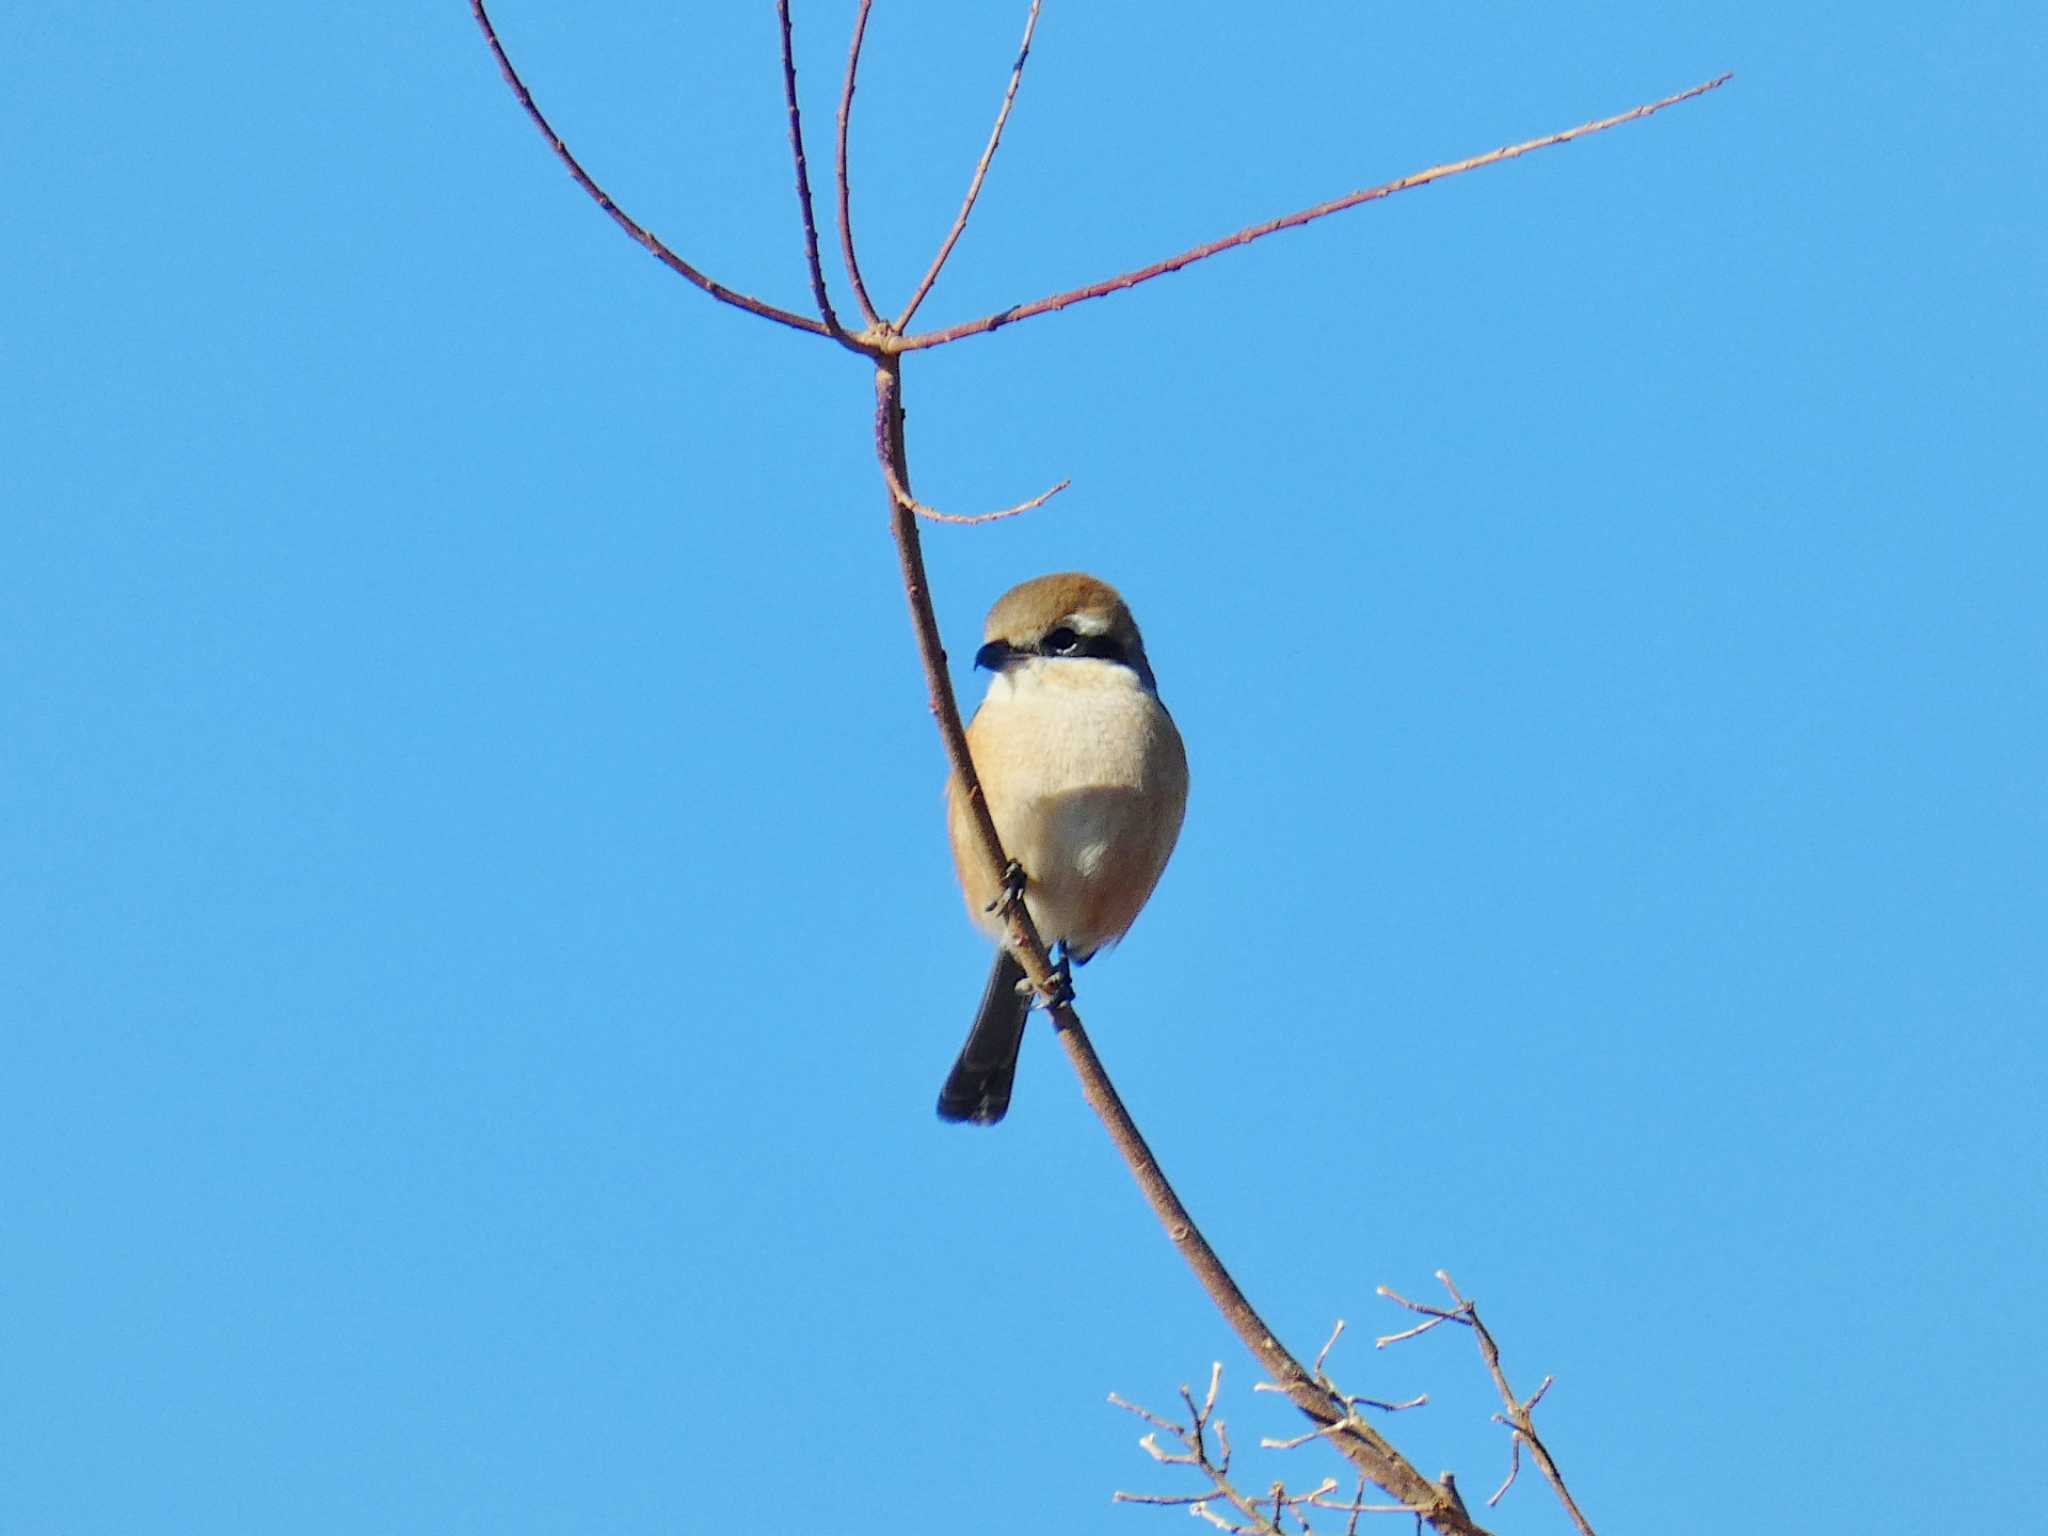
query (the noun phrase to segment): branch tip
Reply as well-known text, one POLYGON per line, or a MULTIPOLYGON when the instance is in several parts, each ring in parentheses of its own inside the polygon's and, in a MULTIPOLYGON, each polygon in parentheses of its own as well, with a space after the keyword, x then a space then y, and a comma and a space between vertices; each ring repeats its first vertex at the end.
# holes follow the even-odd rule
POLYGON ((507 84, 520 105, 575 182, 590 196, 614 223, 671 270, 719 302, 788 327, 816 335, 840 339, 823 322, 790 312, 725 286, 688 262, 651 232, 631 217, 597 184, 544 115, 499 38, 483 0, 470 0, 472 15, 507 84))
POLYGON ((1602 119, 1429 169, 1248 227, 1166 259, 1113 277, 942 329, 902 339, 901 350, 920 350, 991 332, 1012 323, 1126 290, 1235 248, 1395 194, 1595 134, 1649 116, 1719 88, 1734 77, 1730 72, 1663 98, 1602 119))
POLYGON ((867 291, 859 266, 850 215, 849 128, 865 34, 874 0, 861 0, 854 26, 837 118, 838 131, 836 161, 837 206, 843 258, 852 289, 871 330, 881 329, 884 324, 867 291))
POLYGON ((1005 93, 989 138, 975 169, 960 210, 923 278, 894 324, 897 332, 904 332, 936 282, 966 227, 998 148, 1017 93, 1039 19, 1041 0, 1031 0, 1024 33, 1005 93))

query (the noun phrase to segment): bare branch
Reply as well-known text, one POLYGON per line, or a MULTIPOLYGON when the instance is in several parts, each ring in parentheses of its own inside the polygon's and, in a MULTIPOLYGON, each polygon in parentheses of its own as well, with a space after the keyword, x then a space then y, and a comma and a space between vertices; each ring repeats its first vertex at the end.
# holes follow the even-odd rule
POLYGON ((1324 1438, 1344 1428, 1343 1420, 1332 1424, 1324 1425, 1298 1436, 1288 1439, 1261 1438, 1260 1445, 1262 1449, 1287 1450, 1298 1448, 1319 1438, 1324 1438))
POLYGON ((865 35, 873 0, 861 0, 852 35, 837 120, 838 131, 836 161, 837 206, 843 258, 856 299, 871 328, 881 326, 881 317, 870 299, 859 268, 850 214, 849 125, 865 35))
MULTIPOLYGON (((1172 1188, 1110 1080, 1071 1001, 1063 1001, 1044 942, 1024 902, 1014 902, 1007 910, 1005 943, 1044 1002, 1088 1102, 1105 1127, 1155 1215, 1219 1311, 1265 1370, 1315 1424, 1349 1421, 1331 1442, 1357 1469, 1436 1528, 1462 1536, 1485 1536, 1468 1515, 1368 1424, 1355 1418, 1336 1395, 1316 1383, 1270 1330, 1232 1278, 1172 1188)), ((900 354, 876 359, 877 433, 889 470, 893 532, 933 717, 983 849, 997 869, 1009 864, 969 751, 930 596, 915 511, 904 503, 909 481, 903 430, 900 354)))
MULTIPOLYGON (((1195 1463, 1199 1460, 1195 1453, 1168 1453, 1159 1445, 1156 1432, 1148 1432, 1138 1443, 1157 1463, 1178 1465, 1195 1463)), ((1174 1433, 1185 1441, 1185 1434, 1176 1427, 1168 1431, 1174 1433)))
POLYGON ((1396 1402, 1346 1394, 1343 1399, 1347 1406, 1354 1409, 1360 1406, 1368 1407, 1391 1413, 1409 1410, 1427 1405, 1430 1398, 1426 1392, 1406 1401, 1396 1402))
MULTIPOLYGON (((1730 75, 1616 116, 1429 170, 1261 224, 1134 272, 945 329, 907 338, 878 315, 860 273, 850 215, 849 123, 872 0, 860 0, 839 106, 836 169, 840 238, 849 280, 869 327, 859 335, 847 332, 832 309, 820 257, 797 92, 788 0, 778 0, 784 83, 816 321, 738 292, 706 276, 623 211, 593 180, 544 116, 502 45, 482 0, 470 0, 472 13, 511 90, 573 179, 627 233, 670 269, 721 302, 812 335, 828 336, 876 363, 876 444, 890 496, 892 528, 934 719, 982 848, 999 869, 1009 862, 978 779, 949 679, 923 561, 917 519, 973 524, 1011 516, 1041 505, 1068 482, 1016 507, 974 516, 947 515, 915 500, 910 490, 902 411, 902 356, 1128 288, 1252 241, 1402 191, 1614 127, 1715 89, 1730 75)), ((1343 1396, 1320 1375, 1335 1333, 1310 1372, 1279 1342, 1228 1273, 1174 1191, 1113 1086, 1052 963, 1026 903, 1016 900, 1004 910, 1005 943, 1044 1002, 1085 1094, 1167 1234, 1227 1322, 1291 1401, 1318 1428, 1301 1439, 1327 1438, 1361 1474, 1360 1497, 1346 1506, 1318 1502, 1333 1482, 1311 1494, 1289 1495, 1275 1484, 1270 1517, 1221 1479, 1231 1454, 1223 1420, 1212 1420, 1221 1461, 1210 1456, 1205 1436, 1214 1415, 1217 1373, 1200 1408, 1183 1388, 1192 1423, 1185 1430, 1111 1397, 1190 1447, 1184 1456, 1167 1453, 1150 1433, 1140 1443, 1161 1462, 1198 1464, 1250 1526, 1235 1526, 1198 1500, 1130 1498, 1147 1502, 1181 1502, 1222 1529, 1279 1531, 1287 1509, 1305 1526, 1303 1506, 1350 1511, 1398 1508, 1453 1536, 1481 1536, 1449 1472, 1432 1482, 1356 1412, 1356 1406, 1403 1407, 1343 1396), (1366 1506, 1362 1495, 1368 1480, 1400 1503, 1366 1506)), ((1439 1271, 1458 1308, 1448 1312, 1393 1298, 1432 1320, 1379 1342, 1383 1345, 1453 1320, 1472 1325, 1508 1409, 1507 1420, 1555 1487, 1584 1536, 1592 1536, 1528 1417, 1550 1382, 1526 1403, 1517 1403, 1499 1367, 1497 1350, 1471 1305, 1439 1271)), ((997 119, 958 217, 904 314, 907 321, 926 297, 964 230, 998 147, 1034 36, 1041 0, 1032 0, 1024 37, 997 119)))
POLYGON ((1145 1408, 1129 1402, 1116 1393, 1112 1391, 1108 1396, 1109 1403, 1135 1415, 1158 1428, 1174 1433, 1183 1433, 1181 1426, 1175 1425, 1145 1408))
POLYGON ((885 463, 885 474, 889 480, 891 492, 914 514, 925 520, 950 525, 977 525, 1005 519, 1031 511, 1047 503, 1051 498, 1070 486, 1072 480, 1063 480, 1039 495, 1019 504, 979 514, 955 514, 943 512, 911 497, 885 463))
POLYGON ((1346 1536, 1356 1536, 1359 1515, 1364 1512, 1365 1479, 1361 1476, 1358 1482, 1346 1528, 1346 1536))
POLYGON ((907 305, 893 324, 897 332, 904 332, 936 281, 965 229, 998 148, 1017 93, 1039 19, 1041 0, 1031 0, 1026 26, 1006 90, 986 146, 978 162, 959 212, 926 273, 907 305))
MULTIPOLYGON (((1368 1479, 1361 1473, 1355 1495, 1340 1496, 1338 1479, 1326 1476, 1313 1488, 1291 1491, 1283 1480, 1272 1480, 1263 1495, 1253 1496, 1231 1479, 1229 1449, 1222 1420, 1214 1417, 1222 1367, 1213 1365, 1209 1390, 1198 1406, 1191 1388, 1182 1385, 1178 1392, 1191 1417, 1186 1425, 1172 1422, 1113 1393, 1109 1401, 1158 1427, 1139 1442, 1156 1463, 1190 1467, 1209 1480, 1207 1489, 1183 1493, 1141 1493, 1119 1490, 1113 1496, 1115 1502, 1184 1508, 1219 1529, 1247 1536, 1279 1536, 1291 1529, 1313 1534, 1307 1510, 1347 1514, 1347 1536, 1356 1536, 1359 1516, 1366 1513, 1402 1513, 1421 1521, 1430 1515, 1408 1504, 1367 1501, 1368 1479), (1166 1451, 1158 1442, 1160 1432, 1173 1437, 1183 1449, 1178 1453, 1166 1451), (1204 1432, 1212 1425, 1219 1450, 1212 1452, 1204 1432), (1236 1518, 1218 1511, 1226 1505, 1236 1518)), ((1289 1440, 1262 1439, 1263 1448, 1287 1450, 1333 1436, 1346 1426, 1340 1422, 1289 1440)), ((1455 1497, 1455 1480, 1446 1475, 1447 1496, 1455 1497)))
POLYGON ((1506 1477, 1502 1483, 1487 1501, 1489 1507, 1496 1507, 1518 1476, 1521 1462, 1520 1451, 1522 1440, 1521 1432, 1517 1431, 1511 1435, 1511 1464, 1506 1477))
POLYGON ((933 332, 902 338, 899 350, 921 350, 993 331, 1009 324, 1122 291, 1283 230, 1294 228, 1369 202, 1594 134, 1650 115, 1718 88, 1732 78, 1731 73, 1619 114, 1452 163, 1440 165, 1382 185, 1360 191, 1250 227, 1143 268, 933 332))
MULTIPOLYGON (((1011 862, 1004 851, 966 741, 965 730, 947 671, 945 654, 932 605, 914 508, 904 503, 910 484, 903 428, 901 357, 886 355, 876 359, 877 435, 885 437, 891 508, 891 524, 932 713, 952 772, 959 782, 981 843, 999 869, 1011 862)), ((1049 1005, 1060 993, 1047 948, 1024 901, 1005 907, 1006 945, 1016 957, 1034 989, 1049 1005)), ((1071 1019, 1071 1006, 1060 1005, 1071 1019)))
POLYGON ((1190 1387, 1182 1385, 1178 1392, 1191 1417, 1187 1425, 1174 1424, 1111 1393, 1111 1401, 1154 1424, 1181 1443, 1183 1453, 1169 1453, 1157 1444, 1157 1433, 1148 1433, 1139 1443, 1158 1463, 1193 1466, 1209 1480, 1209 1489, 1191 1494, 1138 1494, 1120 1491, 1113 1496, 1119 1502, 1183 1507, 1221 1530, 1247 1536, 1285 1536, 1285 1515, 1291 1510, 1303 1531, 1311 1530, 1300 1509, 1314 1506, 1337 1488, 1336 1480, 1328 1478, 1310 1492, 1289 1494, 1283 1482, 1272 1483, 1265 1497, 1271 1503, 1271 1514, 1230 1480, 1230 1448, 1223 1421, 1214 1417, 1222 1369, 1220 1362, 1212 1365, 1210 1385, 1199 1406, 1190 1387), (1211 1500, 1221 1500, 1250 1524, 1239 1524, 1211 1509, 1211 1500), (1212 1455, 1205 1433, 1213 1423, 1218 1450, 1212 1455))
POLYGON ((975 525, 1008 518, 1037 508, 1070 485, 1071 480, 1063 480, 1044 493, 1020 504, 986 513, 965 515, 942 512, 916 500, 902 480, 889 450, 891 409, 889 401, 878 399, 875 429, 878 460, 891 493, 898 506, 926 520, 953 525, 975 525))
POLYGON ((1234 1281, 1173 1190, 1113 1086, 1071 1004, 1052 1005, 1053 1022, 1090 1105, 1105 1126, 1155 1214, 1221 1314, 1290 1400, 1317 1425, 1346 1421, 1330 1438, 1334 1447, 1379 1486, 1442 1531, 1476 1534, 1480 1527, 1369 1424, 1355 1418, 1335 1395, 1317 1383, 1278 1340, 1234 1281))
MULTIPOLYGON (((1582 1536, 1596 1536, 1592 1527, 1575 1502, 1551 1454, 1534 1427, 1532 1409, 1551 1387, 1554 1378, 1548 1377, 1526 1402, 1517 1399, 1504 1373, 1497 1344, 1477 1313, 1476 1304, 1462 1295, 1447 1272, 1439 1269, 1435 1275, 1458 1305, 1458 1319, 1471 1326, 1484 1361, 1507 1411, 1497 1417, 1512 1428, 1514 1441, 1526 1443, 1532 1457, 1582 1536)), ((1501 1497, 1513 1481, 1519 1462, 1519 1448, 1511 1447, 1511 1473, 1489 1504, 1501 1497)), ((1403 1303, 1417 1310, 1429 1310, 1412 1303, 1403 1303)))
MULTIPOLYGON (((1414 1338, 1435 1328, 1446 1322, 1463 1320, 1454 1314, 1446 1313, 1437 1313, 1427 1322, 1397 1333, 1379 1337, 1376 1341, 1376 1348, 1383 1348, 1392 1343, 1414 1338)), ((1416 1310, 1429 1310, 1421 1307, 1416 1310)))
POLYGON ((619 227, 669 268, 720 302, 795 329, 823 336, 835 336, 823 322, 790 312, 729 288, 700 271, 623 211, 585 170, 543 114, 500 41, 482 0, 470 0, 472 13, 512 92, 572 177, 619 227))
POLYGON ((1338 1319, 1330 1336, 1317 1355, 1311 1370, 1319 1381, 1325 1380, 1324 1367, 1327 1358, 1347 1326, 1343 1319, 1338 1319))
POLYGON ((835 334, 844 332, 831 304, 823 273, 803 136, 794 58, 792 25, 788 0, 777 0, 784 85, 795 174, 805 241, 805 252, 814 299, 824 324, 835 334))

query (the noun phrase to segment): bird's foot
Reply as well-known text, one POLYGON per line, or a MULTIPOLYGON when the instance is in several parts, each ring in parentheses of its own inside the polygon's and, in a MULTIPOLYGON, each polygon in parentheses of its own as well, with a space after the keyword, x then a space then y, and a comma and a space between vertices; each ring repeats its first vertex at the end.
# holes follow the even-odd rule
POLYGON ((1056 941, 1052 948, 1054 990, 1046 1005, 1049 1009, 1071 1005, 1075 997, 1072 979, 1072 959, 1064 940, 1056 941))
POLYGON ((1022 866, 1013 858, 1007 864, 1001 875, 1001 886, 997 895, 984 907, 987 912, 997 915, 1006 915, 1024 896, 1027 884, 1027 878, 1022 866))

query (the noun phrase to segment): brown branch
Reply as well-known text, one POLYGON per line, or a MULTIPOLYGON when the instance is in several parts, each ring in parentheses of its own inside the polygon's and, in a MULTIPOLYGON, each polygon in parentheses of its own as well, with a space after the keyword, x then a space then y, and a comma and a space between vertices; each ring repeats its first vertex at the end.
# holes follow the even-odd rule
POLYGON ((543 114, 500 41, 482 0, 470 0, 472 13, 512 92, 572 177, 600 207, 623 230, 669 268, 720 302, 792 328, 823 336, 835 334, 822 322, 774 306, 721 284, 685 260, 651 232, 627 215, 585 170, 543 114))
MULTIPOLYGON (((932 605, 917 526, 919 517, 958 523, 985 522, 1040 506, 1067 483, 1015 508, 963 518, 918 503, 910 492, 902 406, 901 356, 1131 287, 1266 235, 1400 192, 1641 118, 1724 84, 1729 75, 1617 116, 1430 170, 1244 230, 1147 268, 939 331, 903 338, 875 310, 860 273, 850 218, 849 125, 871 0, 860 1, 839 108, 836 172, 840 236, 849 279, 870 328, 859 337, 846 332, 831 308, 823 277, 801 130, 788 0, 778 0, 785 88, 813 294, 822 318, 816 321, 730 289, 696 268, 627 214, 598 186, 544 116, 502 45, 482 0, 470 0, 473 16, 517 100, 573 178, 615 223, 670 269, 721 302, 795 329, 835 340, 876 360, 877 450, 890 493, 891 523, 935 722, 984 849, 998 869, 1009 865, 971 759, 932 605)), ((1355 1412, 1355 1405, 1320 1375, 1327 1344, 1312 1374, 1277 1340, 1227 1271, 1169 1183, 1113 1086, 1060 982, 1025 902, 1010 902, 1005 910, 1006 942, 1047 1008, 1083 1090, 1159 1221, 1221 1314, 1294 1404, 1333 1444, 1363 1476, 1440 1532, 1486 1536, 1468 1512, 1450 1473, 1433 1483, 1355 1412)), ((1592 1535, 1529 1419, 1547 1384, 1525 1403, 1516 1401, 1499 1367, 1497 1350, 1473 1308, 1440 1271, 1459 1308, 1454 1314, 1403 1302, 1435 1319, 1412 1333, 1454 1318, 1473 1327, 1508 1410, 1506 1420, 1529 1447, 1584 1536, 1592 1535)), ((1040 5, 1034 0, 1008 91, 956 222, 905 312, 905 323, 925 297, 964 229, 1001 137, 1030 47, 1040 5)), ((1213 1375, 1208 1400, 1195 1415, 1193 1454, 1210 1466, 1200 1435, 1213 1410, 1217 1379, 1213 1375)), ((1276 1489, 1272 1530, 1290 1501, 1276 1489)), ((1230 1455, 1221 1420, 1216 1422, 1224 1468, 1230 1455)), ((1348 1507, 1354 1516, 1367 1507, 1361 1498, 1348 1507)), ((1248 1502, 1239 1511, 1265 1521, 1248 1502)), ((1322 1491, 1291 1501, 1313 1504, 1322 1491)))
POLYGON ((1488 1508, 1496 1507, 1518 1477, 1521 1464, 1520 1448, 1522 1443, 1522 1437, 1518 1431, 1511 1435, 1511 1459, 1509 1471, 1501 1484, 1487 1500, 1488 1508))
POLYGON ((838 222, 844 261, 853 291, 870 328, 882 326, 881 316, 870 299, 859 268, 850 214, 849 125, 865 35, 873 0, 861 0, 851 40, 837 120, 836 178, 838 222))
POLYGON ((1502 1417, 1527 1445, 1531 1455, 1582 1536, 1595 1536, 1593 1529, 1571 1495, 1562 1475, 1533 1424, 1533 1409, 1553 1384, 1549 1377, 1526 1402, 1516 1399, 1503 1370, 1497 1344, 1477 1313, 1476 1304, 1462 1295, 1446 1271, 1438 1270, 1435 1277, 1444 1285, 1474 1333, 1483 1358, 1507 1411, 1502 1417))
MULTIPOLYGON (((876 361, 878 451, 885 459, 890 495, 891 522, 928 691, 929 705, 954 775, 959 779, 979 836, 1000 869, 1010 862, 1002 847, 967 745, 964 728, 946 670, 946 659, 931 602, 915 512, 909 502, 909 476, 904 438, 900 358, 888 355, 876 361)), ((1010 902, 1005 909, 1009 944, 1039 995, 1049 1000, 1058 990, 1047 951, 1024 902, 1010 902)))
POLYGON ((1475 1534, 1480 1529, 1370 1425, 1356 1418, 1283 1347, 1229 1274, 1171 1186, 1115 1090, 1071 1005, 1054 1005, 1051 1010, 1056 1029, 1090 1105, 1098 1115, 1168 1235, 1227 1322, 1297 1408, 1318 1425, 1344 1424, 1330 1436, 1331 1443, 1371 1480, 1441 1530, 1475 1534))
POLYGON ((875 425, 877 456, 883 474, 897 506, 929 521, 955 525, 974 525, 1005 519, 1037 508, 1068 487, 1072 481, 1064 479, 1044 493, 1020 504, 986 513, 963 515, 943 512, 915 499, 901 479, 891 451, 893 410, 896 388, 885 391, 879 389, 875 425))
POLYGON ((1151 265, 1124 274, 943 329, 902 338, 896 345, 900 351, 922 350, 993 331, 1006 325, 1130 288, 1269 235, 1405 191, 1571 141, 1645 117, 1718 88, 1732 78, 1732 72, 1654 102, 1580 126, 1430 169, 1249 227, 1151 265))
MULTIPOLYGON (((1188 1506, 1190 1511, 1226 1531, 1267 1536, 1285 1536, 1281 1516, 1290 1503, 1300 1504, 1314 1495, 1297 1495, 1290 1502, 1281 1486, 1273 1489, 1274 1513, 1268 1516, 1229 1480, 1231 1457, 1223 1422, 1214 1417, 1222 1366, 1214 1363, 1204 1402, 1198 1407, 1189 1388, 1183 1385, 1179 1393, 1189 1415, 1187 1424, 1173 1423, 1112 1393, 1109 1400, 1177 1439, 1184 1450, 1170 1453, 1158 1445, 1156 1434, 1148 1433, 1139 1443, 1155 1461, 1167 1465, 1185 1465, 1199 1470, 1210 1482, 1208 1491, 1191 1495, 1147 1495, 1117 1491, 1113 1495, 1114 1502, 1188 1506), (1208 1509, 1209 1500, 1220 1498, 1254 1524, 1235 1526, 1208 1509), (1213 1422, 1218 1452, 1209 1451, 1208 1432, 1213 1422)), ((1327 1492, 1335 1483, 1327 1481, 1317 1493, 1327 1492)))
POLYGON ((977 164, 961 207, 944 241, 911 299, 893 324, 898 333, 905 331, 935 283, 965 229, 999 145, 1017 93, 1039 19, 1041 0, 1032 0, 1023 36, 1007 87, 986 146, 977 164))
POLYGON ((1497 1343, 1478 1315, 1476 1304, 1462 1295, 1446 1271, 1438 1270, 1435 1275, 1452 1297, 1456 1308, 1446 1311, 1404 1298, 1384 1285, 1377 1287, 1379 1294, 1412 1311, 1430 1316, 1431 1321, 1417 1328, 1380 1338, 1379 1346, 1406 1339, 1448 1321, 1470 1327, 1507 1412, 1493 1416, 1511 1429, 1511 1465, 1508 1477, 1488 1501, 1490 1507, 1504 1495, 1519 1469, 1519 1447, 1524 1443, 1582 1536, 1596 1536, 1592 1528, 1572 1497, 1555 1462, 1535 1428, 1532 1414, 1555 1380, 1548 1376, 1527 1401, 1517 1399, 1504 1373, 1497 1343))
POLYGON ((1318 1353, 1311 1369, 1313 1374, 1319 1382, 1329 1384, 1324 1369, 1328 1357, 1346 1328, 1346 1322, 1341 1318, 1336 1321, 1331 1334, 1318 1353))
MULTIPOLYGON (((1178 1197, 1119 1097, 1071 1002, 1060 998, 1049 955, 1024 902, 1011 902, 1006 909, 1007 944, 1045 1005, 1091 1107, 1103 1122, 1149 1205, 1218 1310, 1281 1390, 1317 1425, 1343 1424, 1330 1441, 1359 1471, 1442 1532, 1486 1536, 1452 1492, 1432 1482, 1310 1373, 1282 1346, 1230 1275, 1178 1197)), ((969 752, 930 597, 915 513, 906 503, 910 482, 903 431, 900 355, 877 358, 878 448, 887 462, 892 526, 934 719, 984 850, 999 870, 1009 864, 969 752)))
POLYGON ((805 252, 814 299, 825 326, 835 335, 842 335, 844 330, 831 305, 823 273, 803 136, 793 48, 793 31, 788 0, 777 0, 782 65, 791 144, 805 243, 805 252))
POLYGON ((1378 1294, 1409 1310, 1428 1316, 1431 1320, 1406 1330, 1376 1338, 1375 1348, 1384 1348, 1390 1344, 1419 1336, 1447 1322, 1464 1322, 1469 1321, 1461 1311, 1446 1311, 1409 1300, 1383 1284, 1377 1287, 1378 1294))
MULTIPOLYGON (((1225 1531, 1281 1536, 1289 1513, 1304 1532, 1311 1530, 1302 1511, 1308 1509, 1350 1514, 1347 1529, 1355 1534, 1358 1516, 1364 1513, 1422 1514, 1410 1505, 1367 1502, 1362 1474, 1356 1496, 1349 1499, 1337 1499, 1338 1480, 1327 1476, 1314 1488, 1290 1492, 1283 1480, 1272 1482, 1262 1500, 1252 1498, 1231 1481, 1231 1457, 1225 1421, 1215 1416, 1222 1365, 1213 1366, 1207 1395, 1199 1407, 1186 1385, 1179 1392, 1189 1416, 1187 1423, 1175 1423, 1112 1392, 1108 1401, 1155 1426, 1138 1444, 1159 1465, 1190 1467, 1208 1478, 1209 1488, 1200 1492, 1173 1494, 1113 1493, 1114 1502, 1188 1508, 1225 1531), (1231 1525, 1206 1507, 1219 1498, 1254 1523, 1248 1526, 1231 1525), (1162 1431, 1182 1446, 1179 1452, 1168 1451, 1158 1443, 1162 1431), (1218 1451, 1209 1450, 1209 1433, 1212 1427, 1218 1451), (1270 1502, 1271 1514, 1262 1506, 1270 1502)), ((1342 1428, 1341 1422, 1289 1441, 1261 1440, 1262 1447, 1283 1450, 1296 1448, 1342 1428)))

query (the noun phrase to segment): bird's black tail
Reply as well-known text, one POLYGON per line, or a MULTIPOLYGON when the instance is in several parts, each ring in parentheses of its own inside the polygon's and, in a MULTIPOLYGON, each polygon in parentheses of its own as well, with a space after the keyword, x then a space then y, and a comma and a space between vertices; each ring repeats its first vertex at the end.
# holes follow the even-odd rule
POLYGON ((1026 974, 1007 950, 999 950, 986 990, 969 1035, 938 1098, 937 1113, 945 1121, 992 1125, 1000 1121, 1008 1111, 1025 1025, 1035 997, 1028 989, 1019 990, 1026 974))

